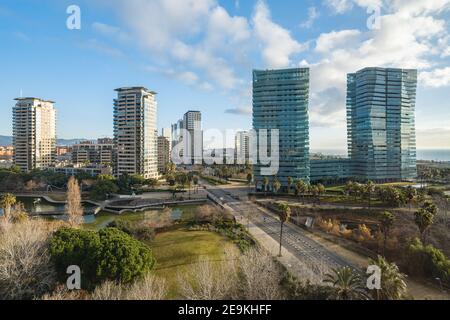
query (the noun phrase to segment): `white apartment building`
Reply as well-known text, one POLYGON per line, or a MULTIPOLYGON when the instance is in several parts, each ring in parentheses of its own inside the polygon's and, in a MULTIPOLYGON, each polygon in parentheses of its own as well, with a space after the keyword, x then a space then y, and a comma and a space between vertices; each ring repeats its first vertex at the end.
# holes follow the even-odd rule
POLYGON ((158 179, 157 156, 157 110, 156 93, 143 87, 116 88, 117 97, 114 101, 114 142, 116 153, 114 168, 114 172, 115 176, 119 177, 124 174, 135 174, 140 175, 147 179, 158 179))
POLYGON ((249 143, 250 139, 249 132, 247 131, 240 131, 236 133, 235 140, 235 158, 236 164, 245 164, 250 161, 249 160, 249 151, 250 153, 249 147, 250 149, 249 143))
POLYGON ((14 151, 13 160, 15 165, 19 167, 24 171, 30 171, 34 169, 42 169, 50 167, 55 164, 56 156, 56 111, 54 107, 54 102, 31 97, 29 98, 16 98, 17 103, 13 108, 13 139, 14 151))

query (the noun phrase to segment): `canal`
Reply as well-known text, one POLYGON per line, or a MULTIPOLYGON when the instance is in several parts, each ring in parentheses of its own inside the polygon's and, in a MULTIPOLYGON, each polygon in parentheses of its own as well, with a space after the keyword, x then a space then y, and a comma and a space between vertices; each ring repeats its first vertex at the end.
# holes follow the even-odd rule
MULTIPOLYGON (((135 222, 151 222, 166 214, 170 220, 176 221, 183 220, 188 220, 192 218, 197 207, 196 205, 188 205, 168 208, 163 210, 149 210, 137 213, 126 213, 119 215, 102 211, 95 215, 84 215, 84 222, 88 228, 99 229, 105 227, 110 223, 116 220, 135 222)), ((49 212, 64 212, 65 204, 57 204, 51 203, 42 198, 24 197, 17 197, 17 201, 23 203, 26 211, 33 215, 49 212)), ((45 216, 46 219, 67 220, 67 215, 51 215, 49 216, 45 216)), ((83 206, 84 210, 91 213, 96 206, 86 203, 83 206)), ((0 215, 3 215, 3 210, 0 208, 0 215)))

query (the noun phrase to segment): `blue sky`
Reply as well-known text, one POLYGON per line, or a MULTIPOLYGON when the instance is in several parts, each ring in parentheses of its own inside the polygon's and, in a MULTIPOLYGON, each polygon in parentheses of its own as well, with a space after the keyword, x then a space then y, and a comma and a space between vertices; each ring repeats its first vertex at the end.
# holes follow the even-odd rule
POLYGON ((420 72, 417 105, 418 148, 450 148, 450 0, 324 0, 320 1, 276 0, 223 0, 70 0, 5 0, 0 3, 0 85, 0 135, 11 135, 11 108, 20 94, 54 100, 58 111, 58 137, 69 138, 112 136, 112 102, 115 88, 122 86, 142 85, 158 92, 158 128, 167 127, 189 109, 202 110, 205 129, 246 129, 251 127, 251 72, 253 68, 275 68, 305 66, 311 67, 311 99, 310 108, 312 148, 345 148, 346 140, 345 109, 345 74, 367 66, 418 68, 420 72), (66 8, 73 3, 81 8, 81 30, 68 30, 66 8), (380 9, 379 28, 368 28, 367 23, 373 11, 367 13, 368 8, 380 9))

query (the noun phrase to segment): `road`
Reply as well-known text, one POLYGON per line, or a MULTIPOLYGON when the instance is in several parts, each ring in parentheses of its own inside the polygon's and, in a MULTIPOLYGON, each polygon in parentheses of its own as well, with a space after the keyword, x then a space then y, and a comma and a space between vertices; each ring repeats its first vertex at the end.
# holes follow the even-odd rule
MULTIPOLYGON (((284 248, 305 264, 313 268, 321 266, 328 268, 334 268, 346 266, 354 267, 340 256, 324 247, 323 245, 317 242, 306 235, 307 232, 298 227, 288 223, 284 227, 283 244, 284 248)), ((208 186, 208 191, 216 197, 222 200, 223 204, 226 204, 242 217, 244 217, 246 222, 249 212, 251 222, 279 243, 280 225, 279 220, 265 210, 250 201, 236 199, 232 190, 225 190, 218 186, 208 186)))

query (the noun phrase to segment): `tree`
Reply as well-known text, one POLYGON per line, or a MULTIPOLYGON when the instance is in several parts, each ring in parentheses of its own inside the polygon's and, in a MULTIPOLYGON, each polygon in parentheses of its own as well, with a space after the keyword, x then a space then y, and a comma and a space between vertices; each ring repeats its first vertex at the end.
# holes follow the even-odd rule
POLYGON ((44 294, 52 290, 56 284, 56 274, 50 256, 48 249, 48 238, 52 231, 48 223, 40 219, 28 219, 19 223, 15 223, 0 232, 0 300, 29 300, 39 298, 44 294))
POLYGON ((13 206, 15 205, 17 201, 15 196, 13 194, 7 193, 0 196, 0 207, 3 209, 4 213, 4 218, 8 220, 10 217, 12 205, 13 206))
POLYGON ((319 183, 316 187, 317 187, 317 191, 319 202, 320 203, 321 196, 325 193, 326 189, 325 189, 324 185, 319 183))
POLYGON ((332 269, 332 274, 326 274, 325 277, 324 282, 331 285, 335 290, 335 299, 340 300, 358 300, 365 299, 365 295, 361 277, 350 267, 344 267, 339 269, 332 269))
POLYGON ((77 226, 82 223, 83 215, 83 209, 81 203, 81 195, 79 186, 77 180, 72 176, 69 180, 68 184, 67 199, 66 210, 69 220, 70 226, 77 226))
POLYGON ((95 285, 107 280, 116 281, 124 283, 130 283, 146 274, 154 268, 155 260, 149 247, 125 233, 115 228, 107 228, 97 231, 67 228, 57 230, 50 240, 50 253, 57 272, 60 278, 66 280, 67 278, 66 272, 67 266, 76 265, 80 267, 82 271, 82 282, 83 289, 90 289, 95 285))
POLYGON ((283 227, 286 222, 289 221, 291 214, 291 210, 288 204, 284 203, 280 203, 279 205, 279 209, 280 229, 280 238, 279 255, 281 258, 282 254, 282 245, 283 231, 283 227))
POLYGON ((249 189, 253 180, 253 175, 252 173, 248 173, 247 176, 247 182, 249 186, 249 189))
POLYGON ((176 165, 172 162, 169 162, 166 166, 166 170, 167 174, 175 174, 176 169, 176 165))
POLYGON ((199 177, 197 176, 193 176, 193 183, 195 187, 197 194, 198 192, 199 177))
POLYGON ((269 183, 269 181, 268 177, 264 177, 263 179, 263 183, 264 187, 265 195, 267 195, 267 191, 269 183))
POLYGON ((190 174, 188 174, 187 177, 187 183, 188 189, 189 201, 191 198, 191 189, 193 178, 194 177, 190 174))
POLYGON ((109 195, 117 193, 119 191, 119 187, 117 186, 113 180, 107 179, 102 179, 97 181, 94 185, 92 189, 91 194, 94 199, 101 200, 105 200, 107 199, 109 195))
POLYGON ((437 213, 437 208, 434 204, 429 201, 426 201, 422 207, 415 214, 415 222, 419 229, 419 231, 421 235, 422 242, 426 243, 425 242, 426 232, 430 226, 434 223, 434 219, 437 213))
POLYGON ((381 289, 373 291, 372 299, 379 300, 399 300, 405 297, 407 290, 407 286, 405 280, 407 276, 400 272, 398 266, 394 263, 391 264, 385 260, 385 258, 378 256, 378 260, 370 260, 370 265, 374 265, 378 266, 381 270, 381 289))
POLYGON ((296 183, 296 190, 298 193, 299 197, 306 192, 307 187, 306 183, 302 180, 298 180, 296 183))
POLYGON ((368 201, 368 207, 369 211, 371 209, 371 205, 372 195, 374 193, 375 189, 375 185, 372 181, 368 181, 364 186, 364 195, 367 197, 368 201))
POLYGON ((413 186, 408 186, 405 191, 405 195, 407 200, 409 204, 409 210, 412 211, 412 203, 417 196, 417 192, 416 188, 412 187, 413 186))
POLYGON ((311 185, 309 188, 311 195, 316 199, 315 201, 317 200, 319 193, 319 189, 317 185, 311 185))
POLYGON ((280 191, 281 185, 281 184, 279 180, 275 177, 274 176, 274 180, 272 185, 274 193, 278 193, 279 189, 280 191))
POLYGON ((293 182, 293 178, 289 176, 287 179, 288 187, 288 194, 290 194, 291 189, 293 182))
POLYGON ((384 235, 384 241, 383 250, 384 254, 386 250, 387 239, 389 235, 390 230, 393 225, 395 218, 393 214, 391 212, 385 211, 380 216, 380 220, 382 231, 384 235))

